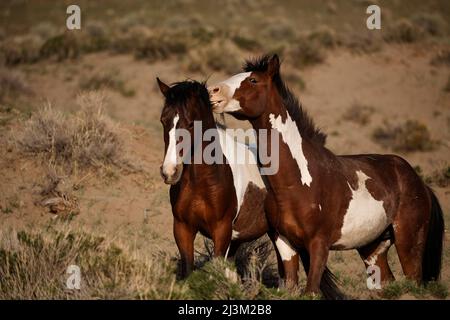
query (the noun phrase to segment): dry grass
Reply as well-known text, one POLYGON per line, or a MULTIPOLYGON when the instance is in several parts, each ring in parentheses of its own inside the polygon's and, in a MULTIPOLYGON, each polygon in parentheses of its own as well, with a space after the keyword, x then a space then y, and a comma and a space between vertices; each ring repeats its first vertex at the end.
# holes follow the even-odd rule
POLYGON ((382 47, 383 42, 376 34, 368 32, 354 32, 356 33, 351 33, 346 36, 341 40, 341 44, 345 47, 349 49, 351 52, 359 54, 379 52, 382 47))
POLYGON ((77 168, 85 168, 92 167, 97 168, 112 165, 120 167, 128 167, 128 163, 124 158, 124 145, 118 127, 103 114, 104 102, 103 96, 94 92, 90 92, 78 97, 79 112, 72 116, 66 116, 49 105, 35 113, 25 124, 25 129, 17 136, 17 142, 20 149, 28 154, 42 155, 52 164, 61 164, 72 171, 77 168))
POLYGON ((389 148, 395 151, 405 152, 424 151, 429 151, 435 149, 439 143, 431 138, 428 128, 423 124, 416 120, 409 120, 401 124, 393 126, 388 123, 385 123, 384 127, 379 127, 374 130, 372 137, 374 141, 387 148, 389 148))
POLYGON ((170 299, 185 298, 183 286, 175 283, 174 265, 167 256, 160 254, 151 258, 138 257, 135 253, 125 248, 113 244, 102 237, 95 237, 80 231, 74 231, 51 227, 39 232, 31 231, 2 231, 0 242, 0 299, 140 299, 170 299), (69 265, 76 265, 80 267, 81 275, 81 290, 69 290, 65 284, 69 276, 66 272, 69 265))
POLYGON ((385 37, 386 41, 390 42, 409 43, 430 37, 440 37, 446 35, 446 23, 439 15, 433 14, 421 13, 413 16, 409 19, 404 18, 397 21, 388 27, 385 37))
POLYGON ((343 116, 343 119, 349 121, 354 122, 362 126, 363 126, 367 125, 370 121, 370 119, 375 110, 373 107, 357 103, 354 103, 351 107, 346 110, 343 116))
POLYGON ((232 263, 218 258, 206 262, 183 281, 176 281, 176 259, 162 253, 156 253, 148 258, 124 245, 118 245, 103 236, 93 236, 78 229, 73 231, 67 224, 51 224, 39 230, 3 231, 0 235, 0 299, 310 299, 310 297, 290 293, 282 289, 268 288, 261 281, 261 268, 266 262, 260 259, 269 253, 258 241, 246 248, 246 261, 252 261, 245 268, 246 276, 242 279, 238 276, 232 263), (67 270, 73 264, 80 268, 81 281, 79 290, 67 289, 67 281, 69 277, 67 270), (259 261, 254 261, 256 254, 259 261))
POLYGON ((433 57, 432 61, 431 59, 431 64, 436 66, 445 65, 450 66, 450 50, 446 49, 448 50, 443 50, 439 51, 437 55, 433 57))
POLYGON ((211 72, 222 71, 229 74, 233 74, 239 72, 242 59, 239 49, 232 43, 228 41, 223 42, 217 41, 199 50, 191 52, 185 57, 184 63, 184 67, 187 71, 200 73, 205 76, 209 75, 211 72))
POLYGON ((385 36, 386 41, 390 42, 407 43, 411 43, 416 41, 420 39, 422 35, 420 28, 415 25, 409 20, 405 19, 401 19, 388 28, 387 33, 385 36))
POLYGON ((444 36, 446 33, 447 24, 445 20, 439 15, 435 13, 434 14, 428 13, 420 13, 411 17, 411 21, 419 28, 420 28, 421 32, 427 35, 434 36, 444 36))
POLYGON ((90 91, 99 90, 107 88, 118 92, 125 97, 131 97, 135 95, 135 91, 127 87, 124 82, 121 78, 120 73, 116 70, 111 70, 111 71, 95 74, 89 77, 81 79, 79 85, 82 90, 86 90, 90 91))
POLYGON ((337 36, 334 30, 328 27, 324 26, 323 26, 308 34, 308 38, 310 41, 317 42, 323 47, 326 48, 333 48, 338 45, 339 40, 338 42, 337 36))
POLYGON ((40 49, 42 45, 42 39, 38 37, 31 35, 21 36, 13 38, 8 38, 0 43, 0 61, 5 65, 9 66, 18 64, 23 63, 32 63, 38 61, 40 58, 40 49))
POLYGON ((444 88, 442 89, 446 92, 450 92, 450 74, 447 81, 447 82, 444 88))
POLYGON ((290 60, 297 68, 301 68, 322 63, 325 59, 325 54, 319 42, 308 40, 310 39, 305 38, 301 38, 297 40, 297 41, 289 51, 289 56, 290 60))
POLYGON ((447 165, 442 168, 434 171, 431 175, 425 177, 425 181, 426 183, 435 185, 442 188, 446 188, 446 187, 450 186, 450 166, 448 165, 447 165))
POLYGON ((0 68, 0 103, 16 98, 20 95, 29 94, 31 93, 31 89, 27 83, 25 79, 24 75, 17 71, 12 70, 4 68, 0 68))
POLYGON ((79 41, 73 34, 67 32, 55 36, 48 39, 43 43, 39 51, 39 59, 48 59, 52 58, 60 61, 71 58, 77 58, 81 52, 79 41))

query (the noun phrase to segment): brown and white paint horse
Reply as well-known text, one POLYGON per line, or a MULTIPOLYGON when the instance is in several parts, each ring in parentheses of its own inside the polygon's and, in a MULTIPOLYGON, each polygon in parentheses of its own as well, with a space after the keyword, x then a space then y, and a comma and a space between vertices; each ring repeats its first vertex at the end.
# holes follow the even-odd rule
MULTIPOLYGON (((225 129, 217 125, 214 119, 207 89, 204 84, 194 81, 179 82, 170 87, 157 79, 159 87, 165 98, 165 102, 160 118, 164 129, 165 153, 164 160, 160 170, 165 183, 170 184, 170 198, 174 219, 174 235, 181 257, 181 276, 185 277, 193 270, 194 250, 194 241, 197 231, 214 241, 214 256, 232 256, 241 243, 257 239, 266 233, 275 242, 274 233, 269 230, 264 209, 264 201, 267 191, 257 166, 256 156, 247 145, 227 136, 225 129), (181 159, 187 155, 179 154, 176 147, 178 139, 176 129, 186 129, 193 136, 194 121, 201 121, 203 131, 217 128, 223 156, 230 161, 210 164, 202 163, 187 163, 181 159), (245 163, 231 161, 238 152, 249 160, 245 163)), ((337 299, 342 296, 335 284, 332 273, 327 268, 320 286, 325 298, 337 299)), ((285 277, 280 254, 277 251, 280 279, 285 277)), ((298 261, 297 253, 293 253, 292 259, 298 261)), ((202 142, 202 149, 206 147, 206 142, 202 142)))
MULTIPOLYGON (((279 57, 274 55, 247 62, 243 72, 209 88, 211 101, 215 112, 227 112, 239 119, 248 119, 255 129, 274 129, 279 138, 279 159, 280 167, 278 173, 267 177, 270 186, 265 205, 268 222, 278 235, 276 243, 287 268, 295 267, 288 263, 299 249, 305 248, 310 256, 310 267, 307 276, 306 292, 318 292, 320 279, 328 258, 329 250, 357 249, 367 267, 375 265, 380 268, 382 281, 394 279, 388 264, 387 253, 390 246, 395 244, 404 275, 419 282, 437 280, 440 274, 444 227, 442 212, 437 198, 405 160, 395 155, 368 154, 336 156, 325 147, 326 136, 316 128, 299 103, 281 79, 279 57)), ((296 273, 286 270, 287 275, 296 273)))

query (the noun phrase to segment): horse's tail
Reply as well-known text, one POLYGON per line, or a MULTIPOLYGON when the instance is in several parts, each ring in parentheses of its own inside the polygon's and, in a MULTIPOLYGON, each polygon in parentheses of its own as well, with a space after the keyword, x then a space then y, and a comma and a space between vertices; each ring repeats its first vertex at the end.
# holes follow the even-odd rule
MULTIPOLYGON (((336 276, 332 273, 328 267, 326 267, 322 277, 320 285, 320 289, 324 298, 328 300, 344 300, 347 298, 337 285, 337 280, 336 276)), ((309 253, 305 249, 299 250, 300 257, 306 273, 309 271, 310 259, 309 253)))
POLYGON ((432 204, 427 236, 426 240, 425 249, 422 260, 422 282, 427 282, 439 279, 441 269, 442 259, 444 228, 444 222, 442 209, 437 198, 431 188, 427 187, 431 197, 432 204))

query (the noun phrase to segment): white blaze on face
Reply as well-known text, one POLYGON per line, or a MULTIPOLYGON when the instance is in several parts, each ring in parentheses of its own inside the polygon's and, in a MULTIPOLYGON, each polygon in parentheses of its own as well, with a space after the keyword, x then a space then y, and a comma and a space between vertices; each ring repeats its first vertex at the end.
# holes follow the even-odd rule
POLYGON ((334 245, 342 246, 347 249, 360 247, 369 243, 375 239, 387 228, 389 224, 385 210, 383 206, 383 202, 373 198, 366 186, 366 180, 371 179, 360 170, 356 172, 358 179, 358 188, 354 191, 349 184, 349 187, 352 193, 352 198, 350 202, 344 218, 343 226, 341 230, 341 237, 334 245))
POLYGON ((276 246, 283 261, 290 261, 297 253, 293 247, 291 246, 286 238, 280 235, 276 240, 275 243, 276 246))
POLYGON ((235 99, 233 99, 233 97, 236 91, 241 85, 242 81, 243 81, 252 74, 250 73, 252 72, 243 72, 245 73, 240 73, 235 75, 224 81, 219 84, 223 87, 226 87, 226 94, 228 99, 229 99, 227 104, 222 111, 226 112, 230 112, 237 111, 241 109, 239 101, 235 99))
POLYGON ((302 145, 302 138, 295 122, 291 118, 288 113, 285 124, 282 120, 281 115, 275 117, 275 114, 270 114, 269 117, 272 128, 280 132, 283 140, 287 145, 293 157, 296 161, 301 174, 301 180, 302 184, 309 186, 312 182, 312 178, 308 169, 308 162, 303 152, 302 145))
POLYGON ((176 126, 179 120, 179 116, 177 113, 176 115, 173 119, 173 127, 170 129, 169 134, 169 143, 163 164, 163 171, 168 177, 172 176, 175 172, 177 164, 177 160, 176 139, 176 126))

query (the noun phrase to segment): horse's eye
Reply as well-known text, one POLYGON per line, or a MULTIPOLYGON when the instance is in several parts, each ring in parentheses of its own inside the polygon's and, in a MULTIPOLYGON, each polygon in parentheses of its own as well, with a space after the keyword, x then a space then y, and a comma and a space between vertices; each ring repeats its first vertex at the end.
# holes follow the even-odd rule
POLYGON ((254 84, 258 83, 256 82, 258 81, 254 78, 249 78, 249 81, 254 84))

